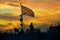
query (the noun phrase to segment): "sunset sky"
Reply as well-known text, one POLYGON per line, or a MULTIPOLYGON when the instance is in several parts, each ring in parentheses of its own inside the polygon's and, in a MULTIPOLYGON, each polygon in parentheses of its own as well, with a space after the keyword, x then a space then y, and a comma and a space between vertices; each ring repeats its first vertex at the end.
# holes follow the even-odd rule
MULTIPOLYGON (((35 14, 34 13, 35 17, 34 18, 29 16, 24 15, 24 24, 27 25, 29 25, 32 21, 35 26, 36 27, 40 27, 40 25, 48 25, 55 24, 53 25, 60 24, 60 0, 20 0, 20 2, 19 4, 19 0, 0 0, 0 30, 4 30, 13 29, 15 25, 16 28, 19 28, 20 27, 19 23, 20 24, 19 18, 21 17, 19 16, 21 13, 21 6, 20 3, 23 5, 31 9, 35 14), (12 4, 14 5, 11 5, 12 4), (27 22, 27 20, 28 20, 28 21, 27 22), (10 25, 10 23, 11 23, 11 24, 10 25)), ((44 28, 46 28, 45 26, 44 28)), ((42 27, 41 26, 41 28, 42 28, 42 27)))

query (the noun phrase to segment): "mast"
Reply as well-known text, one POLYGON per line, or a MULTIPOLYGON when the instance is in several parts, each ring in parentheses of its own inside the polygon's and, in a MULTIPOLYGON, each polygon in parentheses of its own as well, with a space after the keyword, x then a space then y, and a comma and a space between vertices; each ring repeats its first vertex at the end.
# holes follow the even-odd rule
POLYGON ((21 17, 20 19, 21 23, 22 30, 23 28, 23 18, 22 9, 21 5, 22 6, 21 0, 19 0, 19 2, 21 9, 20 8, 21 12, 20 18, 21 17))

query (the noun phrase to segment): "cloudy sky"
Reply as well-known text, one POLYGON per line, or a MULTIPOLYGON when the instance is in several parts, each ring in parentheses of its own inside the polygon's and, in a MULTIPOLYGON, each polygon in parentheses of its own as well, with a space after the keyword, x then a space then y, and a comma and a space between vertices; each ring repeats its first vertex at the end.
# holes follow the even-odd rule
MULTIPOLYGON (((19 16, 21 13, 20 7, 21 9, 20 5, 21 6, 19 3, 19 2, 23 5, 31 9, 31 11, 32 9, 35 14, 35 17, 33 18, 29 16, 24 16, 24 24, 27 25, 29 25, 32 21, 34 25, 37 25, 34 27, 38 27, 38 26, 46 24, 47 25, 56 24, 54 25, 59 24, 60 24, 60 20, 59 22, 60 18, 60 0, 0 0, 0 26, 3 25, 4 26, 5 25, 7 27, 1 27, 0 29, 4 30, 2 29, 6 30, 7 29, 12 29, 14 25, 15 26, 18 28, 20 23, 19 19, 20 17, 19 16), (10 25, 8 25, 9 23, 13 23, 10 25), (28 21, 27 22, 27 20, 28 20, 28 21)), ((45 28, 45 27, 44 26, 44 28, 45 28)))

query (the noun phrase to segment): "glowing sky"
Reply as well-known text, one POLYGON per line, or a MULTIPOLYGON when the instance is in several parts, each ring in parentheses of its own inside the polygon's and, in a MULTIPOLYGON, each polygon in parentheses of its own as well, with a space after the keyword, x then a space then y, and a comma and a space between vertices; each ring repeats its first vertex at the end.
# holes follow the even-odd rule
MULTIPOLYGON (((41 25, 48 24, 46 25, 54 24, 55 23, 60 24, 60 0, 20 0, 21 4, 31 9, 31 11, 32 9, 35 14, 35 17, 33 18, 29 16, 24 16, 24 23, 25 25, 29 25, 32 21, 34 25, 37 25, 34 27, 37 27, 41 25), (27 20, 28 20, 28 21, 27 22, 27 20)), ((0 0, 0 25, 1 29, 0 27, 1 31, 3 28, 3 30, 15 28, 13 26, 17 27, 18 28, 20 23, 19 18, 19 16, 21 13, 20 7, 21 8, 19 5, 19 0, 0 0), (9 5, 12 4, 16 6, 9 5), (9 23, 13 23, 11 24, 9 26, 9 23)))

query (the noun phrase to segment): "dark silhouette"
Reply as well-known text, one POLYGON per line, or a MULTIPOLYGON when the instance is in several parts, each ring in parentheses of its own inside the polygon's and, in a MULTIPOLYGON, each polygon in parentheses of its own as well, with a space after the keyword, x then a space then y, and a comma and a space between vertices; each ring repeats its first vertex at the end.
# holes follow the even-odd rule
POLYGON ((32 33, 34 31, 34 27, 32 22, 30 25, 30 32, 32 33))
POLYGON ((33 23, 30 24, 30 29, 34 29, 33 23))
MULTIPOLYGON (((27 29, 25 33, 22 28, 20 32, 19 33, 18 29, 14 28, 15 33, 10 32, 10 33, 0 31, 0 40, 60 40, 60 25, 56 26, 50 26, 49 30, 48 31, 44 33, 43 31, 43 33, 39 30, 41 29, 35 29, 33 23, 30 24, 30 29, 27 29), (16 34, 17 31, 18 34, 16 34)), ((12 31, 12 30, 11 29, 11 31, 12 31)))

